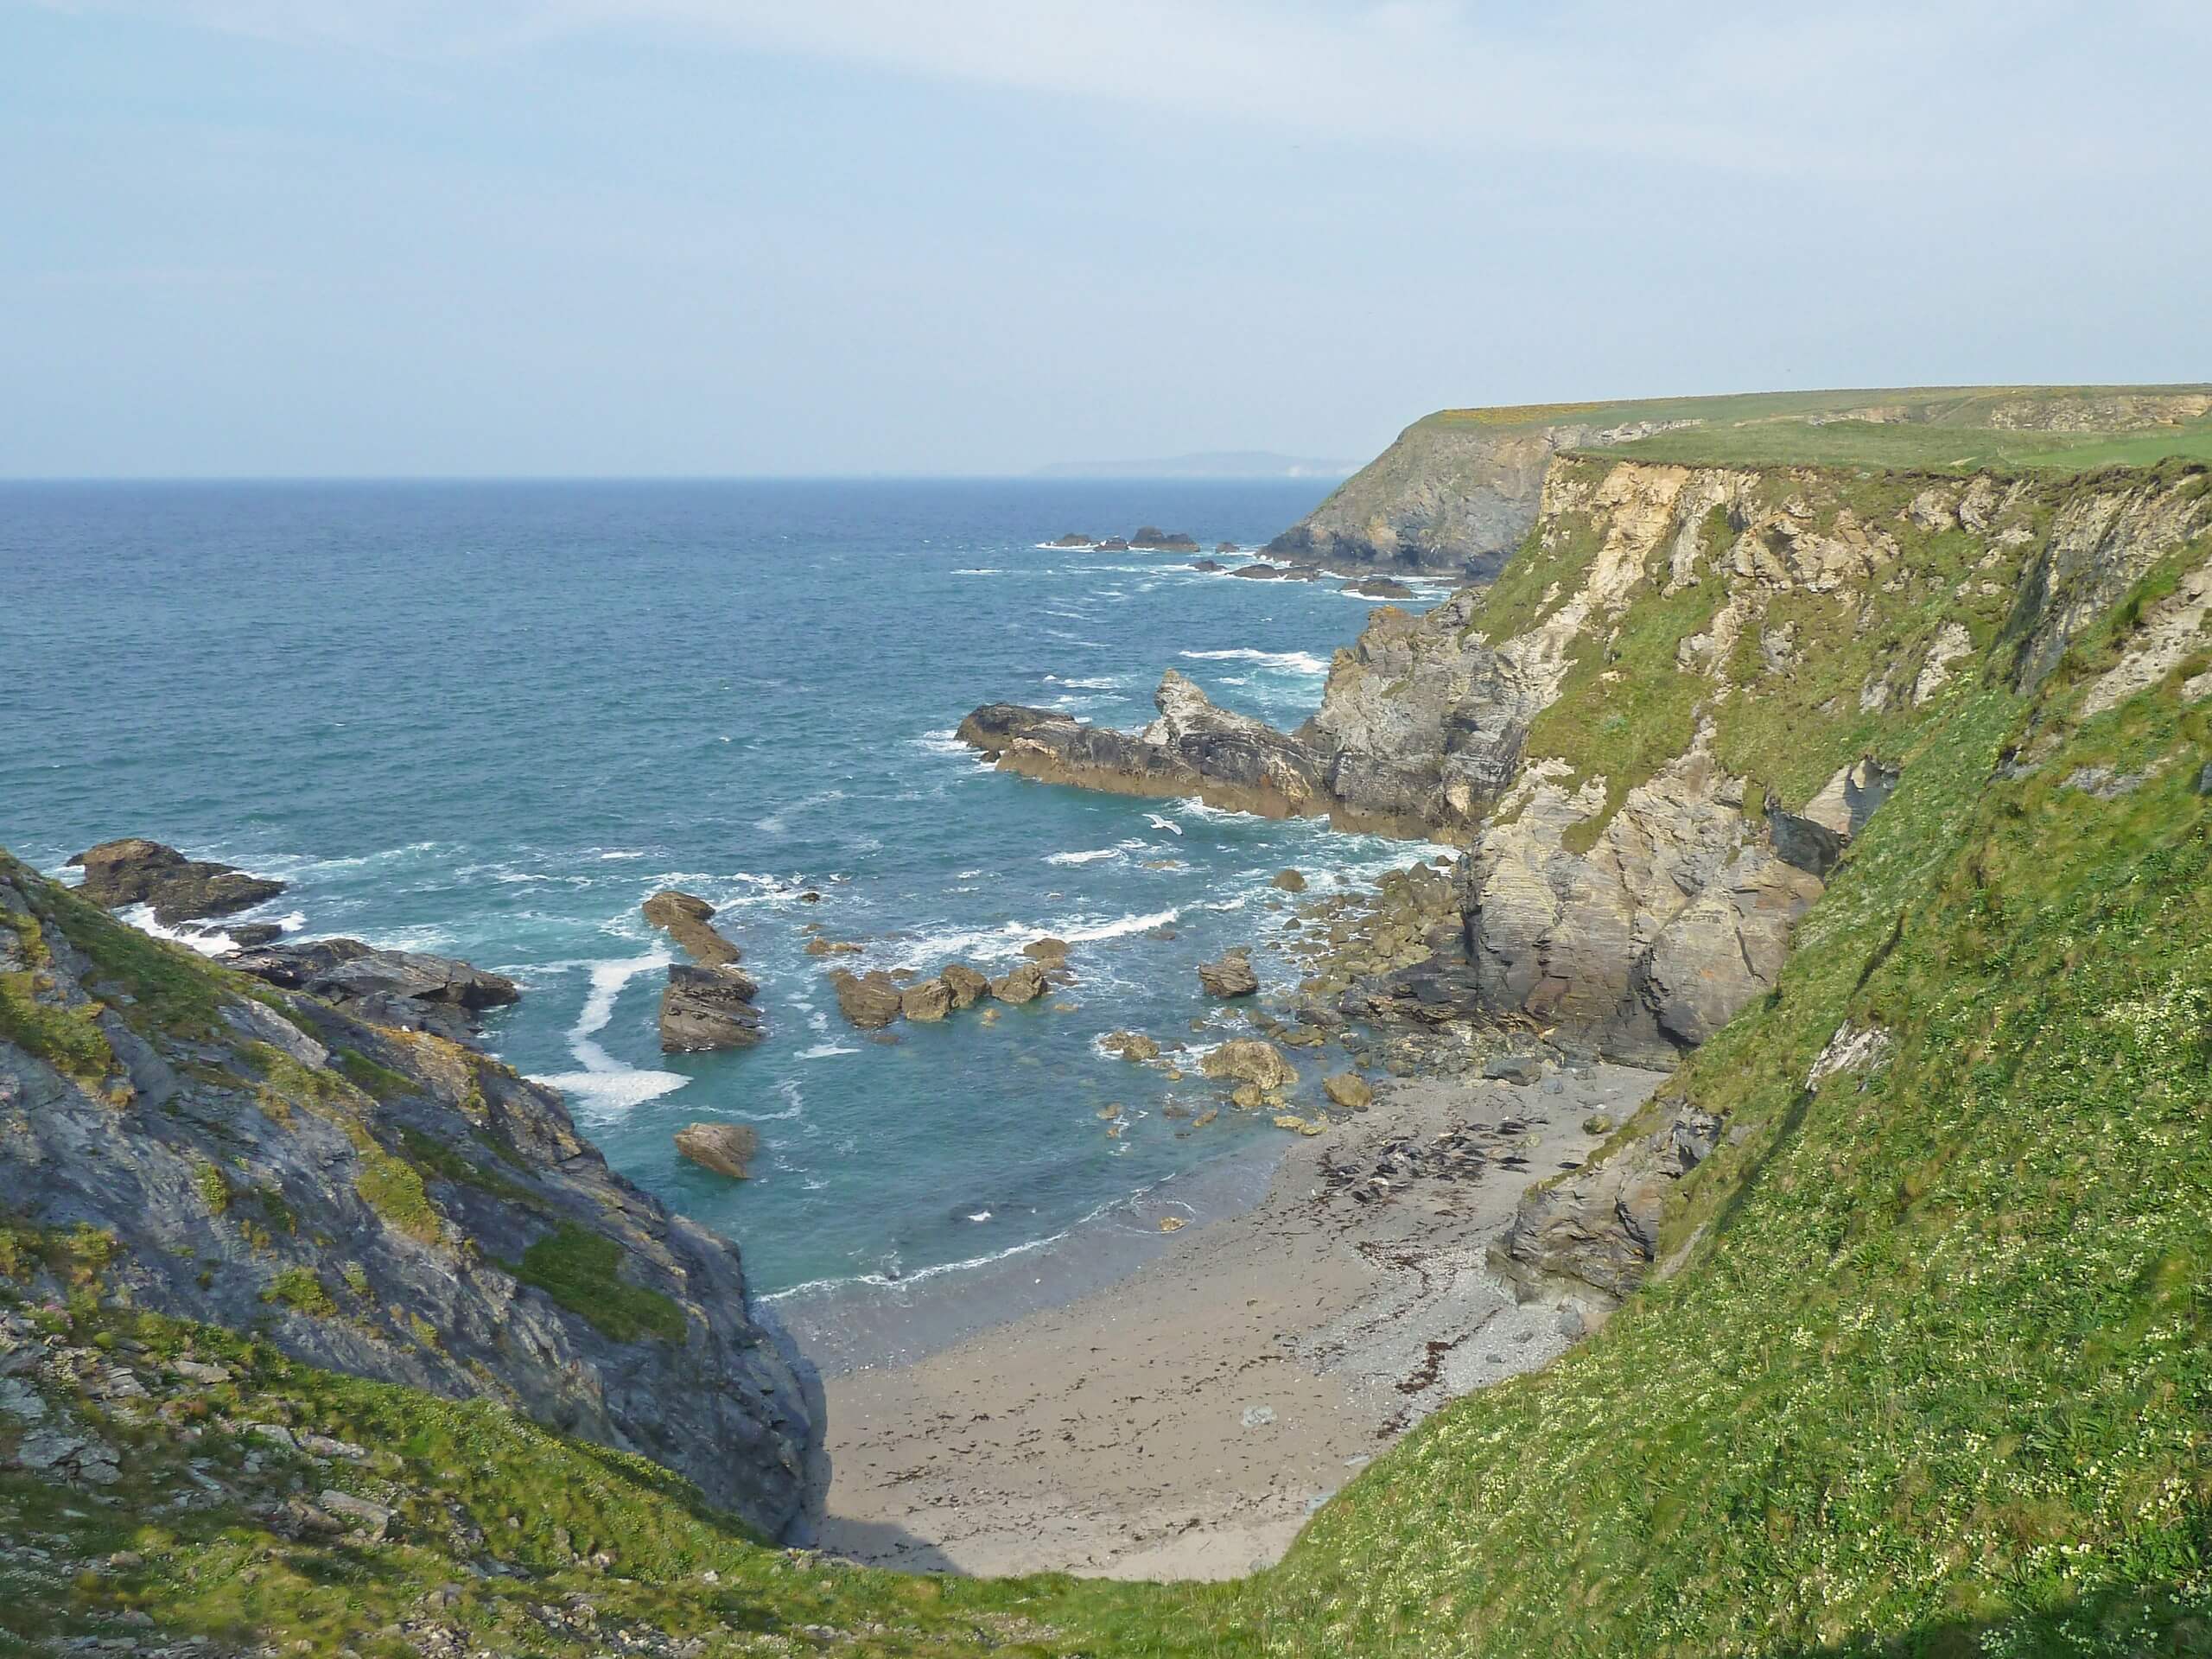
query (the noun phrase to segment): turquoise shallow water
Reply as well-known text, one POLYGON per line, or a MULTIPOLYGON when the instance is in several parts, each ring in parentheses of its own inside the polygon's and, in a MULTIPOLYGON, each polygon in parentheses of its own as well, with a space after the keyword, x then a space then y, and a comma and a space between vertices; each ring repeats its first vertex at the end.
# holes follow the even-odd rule
POLYGON ((1098 1054, 1094 1039, 1122 1026, 1197 1042, 1194 963, 1279 923, 1268 877, 1296 864, 1322 888, 1402 862, 1421 849, 1319 828, 1051 788, 990 772, 950 739, 969 707, 1001 697, 1127 725, 1144 721, 1162 667, 1189 671, 1224 703, 1292 726, 1316 704, 1329 652, 1356 633, 1366 606, 1326 584, 1238 582, 1190 571, 1185 557, 1040 549, 1065 530, 1124 534, 1142 521, 1250 545, 1295 520, 1319 485, 929 483, 0 486, 0 841, 48 870, 95 840, 141 833, 293 883, 263 914, 297 928, 457 955, 517 976, 527 995, 489 1027, 488 1046, 528 1074, 554 1079, 618 1167, 741 1243, 757 1289, 939 1275, 1042 1239, 1278 1133, 1227 1113, 1203 1131, 1160 1113, 1173 1090, 1155 1072, 1098 1054), (1076 941, 1074 1012, 1011 1008, 990 1028, 970 1015, 878 1046, 845 1027, 800 929, 810 920, 869 948, 859 966, 1004 965, 1041 932, 1076 941), (646 893, 674 884, 712 899, 761 985, 769 1040, 740 1055, 662 1057, 653 1024, 667 948, 637 915, 646 893), (754 1181, 732 1186, 675 1159, 672 1130, 702 1117, 754 1122, 766 1148, 754 1181), (1134 1119, 1117 1140, 1097 1115, 1111 1102, 1134 1119))

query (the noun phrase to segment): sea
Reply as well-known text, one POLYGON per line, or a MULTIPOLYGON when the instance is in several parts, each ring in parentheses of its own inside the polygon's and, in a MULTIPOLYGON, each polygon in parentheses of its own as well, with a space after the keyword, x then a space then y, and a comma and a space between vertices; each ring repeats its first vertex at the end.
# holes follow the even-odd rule
POLYGON ((1195 556, 1052 548, 1061 534, 1127 535, 1142 523, 1250 549, 1300 518, 1326 490, 1318 481, 840 481, 0 484, 0 843, 49 874, 94 842, 139 834, 287 881, 283 897, 242 918, 464 958, 515 977, 524 995, 486 1024, 487 1047, 555 1088, 615 1167, 741 1246, 751 1286, 834 1365, 879 1363, 1085 1287, 1158 1248, 1162 1225, 1249 1203, 1283 1131, 1233 1109, 1195 1128, 1214 1092, 1194 1075, 1197 1053, 1234 1033, 1234 1016, 1199 994, 1194 964, 1243 944, 1272 988, 1292 974, 1267 948, 1291 912, 1271 878, 1293 867, 1322 895, 1439 849, 1173 803, 1083 792, 995 772, 952 735, 970 707, 1004 699, 1129 727, 1146 721, 1162 670, 1183 671, 1224 705, 1292 728, 1317 707, 1332 651, 1351 642, 1370 605, 1328 582, 1244 582, 1193 569, 1195 556), (663 1055, 655 1020, 671 948, 639 916, 640 901, 665 887, 704 896, 760 983, 767 1039, 744 1052, 663 1055), (987 1025, 978 1009, 871 1038, 842 1020, 824 976, 831 965, 931 971, 956 958, 1000 973, 1043 935, 1069 940, 1077 982, 987 1025), (673 1132, 700 1120, 752 1124, 763 1145, 752 1179, 732 1183, 677 1158, 673 1132), (1188 1046, 1183 1082, 1104 1052, 1099 1039, 1125 1028, 1188 1046), (861 955, 809 956, 809 923, 861 955))

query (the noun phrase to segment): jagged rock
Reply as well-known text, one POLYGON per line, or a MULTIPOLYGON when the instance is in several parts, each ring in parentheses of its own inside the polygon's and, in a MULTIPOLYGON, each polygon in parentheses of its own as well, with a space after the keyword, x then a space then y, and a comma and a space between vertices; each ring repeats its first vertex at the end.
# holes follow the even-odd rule
POLYGON ((113 910, 143 903, 151 906, 156 921, 168 927, 187 920, 231 914, 262 903, 285 892, 283 881, 251 876, 236 868, 215 862, 190 861, 175 849, 150 840, 133 837, 103 842, 70 858, 67 865, 86 871, 79 892, 86 899, 113 910))
POLYGON ((1300 893, 1307 889, 1307 882, 1301 872, 1294 868, 1284 868, 1271 878, 1270 885, 1281 890, 1300 893))
POLYGON ((736 963, 741 958, 740 950, 710 925, 715 912, 714 906, 697 896, 666 889, 650 896, 640 907, 647 923, 665 931, 698 963, 709 967, 736 963))
POLYGON ((1158 1042, 1144 1033, 1125 1031, 1116 1031, 1100 1040, 1101 1049, 1134 1063, 1147 1062, 1159 1057, 1160 1051, 1158 1042))
POLYGON ((875 1030, 889 1026, 900 1016, 902 988, 889 975, 879 969, 862 976, 838 968, 829 976, 842 1012, 855 1027, 865 1030, 875 1030))
POLYGON ((977 708, 958 727, 958 738, 994 758, 1000 768, 1047 781, 1142 796, 1196 797, 1217 806, 1277 818, 1328 810, 1318 759, 1305 745, 1257 720, 1217 708, 1196 683, 1172 669, 1164 675, 1154 698, 1160 718, 1135 734, 1081 722, 1062 713, 1001 703, 977 708))
MULTIPOLYGON (((492 1399, 556 1431, 662 1463, 769 1536, 802 1522, 819 1480, 820 1388, 796 1353, 750 1305, 738 1251, 616 1174, 576 1130, 559 1096, 485 1055, 429 1033, 397 1031, 301 990, 270 990, 285 1019, 201 958, 94 916, 21 864, 0 854, 0 910, 39 919, 42 1003, 75 1006, 145 971, 150 950, 165 977, 189 983, 216 1018, 144 998, 104 1019, 114 1054, 108 1082, 81 1084, 12 1028, 0 1041, 0 1098, 22 1102, 0 1143, 0 1213, 41 1230, 98 1226, 115 1239, 100 1294, 153 1314, 249 1332, 296 1361, 461 1399, 492 1399), (273 1065, 248 1006, 300 1038, 289 1066, 273 1065), (234 1170, 252 1175, 212 1199, 209 1173, 234 1170), (374 1068, 374 1090, 350 1086, 340 1066, 374 1068), (621 1298, 593 1300, 601 1281, 621 1298)), ((87 1478, 109 1464, 91 1448, 54 1448, 87 1478)))
POLYGON ((751 1005, 758 989, 756 983, 733 965, 712 967, 673 963, 668 966, 658 1018, 660 1047, 666 1052, 715 1052, 756 1046, 763 1038, 761 1014, 751 1005))
POLYGON ((680 1156, 733 1179, 748 1179, 750 1161, 759 1154, 759 1135, 752 1127, 742 1124, 695 1122, 677 1131, 673 1141, 680 1156))
POLYGON ((1260 984, 1249 960, 1249 950, 1242 948, 1230 950, 1214 962, 1199 963, 1195 970, 1205 993, 1224 999, 1250 995, 1257 992, 1260 984))
POLYGON ((1561 1180, 1529 1188, 1492 1258, 1496 1266, 1522 1284, 1537 1285, 1567 1277, 1618 1297, 1628 1295, 1649 1272, 1656 1255, 1667 1198, 1674 1183, 1710 1155, 1719 1141, 1719 1120, 1676 1101, 1651 1134, 1627 1141, 1600 1162, 1582 1166, 1561 1180))
POLYGON ((1298 1071, 1287 1058, 1269 1042, 1255 1038, 1227 1040, 1207 1052, 1199 1062, 1203 1075, 1215 1078, 1231 1078, 1249 1084, 1267 1093, 1294 1087, 1298 1080, 1298 1071))
POLYGON ((942 976, 917 982, 906 987, 900 993, 899 1006, 904 1017, 912 1021, 926 1023, 942 1020, 954 1007, 954 995, 951 988, 942 976))
POLYGON ((1154 526, 1141 526, 1129 539, 1128 544, 1131 549, 1166 551, 1197 550, 1198 545, 1193 537, 1184 532, 1164 532, 1154 526))
POLYGON ((1325 1077, 1323 1086, 1329 1098, 1338 1106, 1347 1109, 1364 1110, 1373 1103, 1374 1089, 1365 1079, 1356 1073, 1349 1072, 1325 1077))
POLYGON ((334 938, 275 944, 223 957, 223 964, 287 989, 296 989, 349 1008, 361 1018, 407 1029, 429 1030, 458 1041, 474 1033, 480 1013, 519 1001, 520 990, 512 980, 461 961, 416 952, 379 950, 355 938, 334 938))
POLYGON ((947 965, 938 976, 950 993, 952 1007, 957 1009, 968 1008, 990 990, 990 981, 985 975, 968 965, 956 963, 947 965))
POLYGON ((1046 969, 1035 962, 1026 962, 1013 969, 1005 976, 990 982, 991 995, 1000 1001, 1011 1004, 1024 1004, 1036 1000, 1047 988, 1046 969))

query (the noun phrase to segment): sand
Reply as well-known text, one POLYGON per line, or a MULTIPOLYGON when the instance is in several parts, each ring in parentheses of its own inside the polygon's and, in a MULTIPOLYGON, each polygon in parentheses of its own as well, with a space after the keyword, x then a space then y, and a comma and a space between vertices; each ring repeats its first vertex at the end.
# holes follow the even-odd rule
POLYGON ((1546 1363, 1602 1314, 1598 1297, 1519 1300, 1484 1263, 1525 1186, 1586 1157, 1599 1141, 1582 1126, 1594 1112, 1624 1117, 1664 1074, 1599 1065, 1532 1086, 1414 1078, 1384 1084, 1371 1109, 1321 1135, 1292 1141, 1255 1208, 1175 1234, 1164 1251, 1116 1285, 990 1328, 908 1365, 859 1368, 827 1381, 833 1476, 820 1545, 830 1553, 888 1567, 995 1574, 1053 1569, 1116 1577, 1216 1578, 1238 1575, 1280 1558, 1314 1508, 1408 1427, 1455 1395, 1546 1363), (1528 1124, 1512 1141, 1527 1167, 1414 1179, 1365 1205, 1326 1179, 1324 1160, 1368 1170, 1385 1141, 1508 1120, 1528 1124))

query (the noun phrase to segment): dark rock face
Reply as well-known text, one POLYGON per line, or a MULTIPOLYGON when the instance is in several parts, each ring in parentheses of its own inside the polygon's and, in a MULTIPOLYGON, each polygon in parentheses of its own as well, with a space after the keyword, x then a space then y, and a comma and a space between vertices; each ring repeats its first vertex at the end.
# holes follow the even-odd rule
POLYGON ((1154 526, 1147 525, 1140 528, 1129 539, 1128 545, 1135 550, 1168 551, 1197 551, 1198 544, 1193 537, 1184 532, 1164 532, 1154 526))
POLYGON ((755 982, 734 965, 708 966, 671 963, 659 1012, 660 1044, 664 1052, 717 1052, 756 1046, 763 1038, 762 1017, 753 1004, 758 988, 755 982))
POLYGON ((730 964, 741 961, 741 950, 710 925, 715 912, 713 906, 694 895, 671 890, 654 893, 640 906, 645 921, 664 931, 701 964, 710 966, 730 964))
POLYGON ((734 1180, 749 1179, 749 1162, 759 1154, 758 1133, 748 1125, 704 1122, 690 1124, 675 1133, 674 1143, 680 1156, 734 1180))
POLYGON ((340 938, 268 945, 230 953, 223 964, 283 988, 299 990, 346 1007, 361 1018, 404 1029, 429 1031, 455 1041, 466 1041, 475 1033, 481 1013, 519 1001, 520 991, 512 980, 457 960, 415 952, 378 950, 354 938, 340 938))
POLYGON ((1414 596, 1414 590, 1402 582, 1389 577, 1373 576, 1355 581, 1346 584, 1341 591, 1355 595, 1388 599, 1408 599, 1414 596))
POLYGON ((559 1096, 467 1047, 362 1018, 363 998, 337 1005, 299 991, 261 988, 283 1010, 246 994, 238 976, 167 945, 163 972, 196 988, 189 1000, 146 995, 145 941, 91 905, 0 854, 0 953, 35 971, 35 1000, 80 1019, 99 1042, 46 1050, 34 1033, 0 1038, 0 1209, 42 1228, 101 1227, 117 1238, 110 1282, 137 1307, 243 1331, 254 1329, 299 1361, 454 1397, 499 1399, 549 1427, 661 1462, 770 1536, 802 1534, 821 1478, 819 1384, 788 1344, 749 1306, 739 1251, 625 1180, 577 1134, 559 1096))
POLYGON ((1125 551, 1129 550, 1129 543, 1126 539, 1116 537, 1111 537, 1096 544, 1097 551, 1125 551))
POLYGON ((1068 532, 1054 539, 1051 545, 1059 548, 1078 549, 1090 547, 1094 544, 1091 537, 1076 532, 1068 532))
POLYGON ((960 739, 995 759, 1001 769, 1045 780, 1141 796, 1195 797, 1222 807, 1275 818, 1324 811, 1331 804, 1321 785, 1319 760, 1305 745, 1256 720, 1216 708, 1195 683, 1169 670, 1155 695, 1160 718, 1135 734, 1088 724, 1060 713, 999 702, 974 710, 957 728, 960 739))
POLYGON ((226 915, 254 906, 283 893, 283 881, 251 876, 231 866, 189 860, 174 848, 138 837, 103 842, 69 859, 68 865, 86 871, 80 891, 86 899, 112 910, 142 903, 151 905, 156 920, 166 927, 192 919, 226 915))
POLYGON ((1233 577, 1259 580, 1281 579, 1292 574, 1287 567, 1266 563, 1256 563, 1237 568, 1229 572, 1233 577))
POLYGON ((1197 560, 1192 566, 1192 570, 1209 574, 1220 573, 1226 568, 1216 560, 1209 558, 1197 560))

